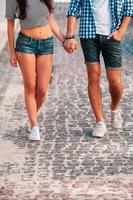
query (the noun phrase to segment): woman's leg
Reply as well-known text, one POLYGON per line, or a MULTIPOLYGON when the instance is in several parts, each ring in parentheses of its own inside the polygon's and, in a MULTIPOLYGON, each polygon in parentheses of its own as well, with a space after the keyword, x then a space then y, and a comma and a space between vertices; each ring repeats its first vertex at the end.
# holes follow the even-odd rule
POLYGON ((25 93, 25 99, 26 107, 28 114, 29 119, 32 127, 38 124, 37 119, 36 112, 37 114, 37 108, 35 96, 36 90, 36 56, 34 54, 18 53, 18 52, 16 53, 18 62, 23 76, 24 87, 25 93))
POLYGON ((37 78, 36 95, 37 111, 39 110, 44 101, 48 87, 49 82, 50 80, 52 68, 52 56, 53 58, 52 54, 47 54, 49 55, 45 55, 37 56, 37 62, 36 60, 37 68, 37 78))

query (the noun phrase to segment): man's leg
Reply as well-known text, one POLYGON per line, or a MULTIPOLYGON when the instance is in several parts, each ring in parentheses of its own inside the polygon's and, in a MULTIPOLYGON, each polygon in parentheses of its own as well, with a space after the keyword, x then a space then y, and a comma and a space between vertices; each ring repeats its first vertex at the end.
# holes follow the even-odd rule
POLYGON ((95 116, 96 118, 97 123, 93 131, 92 132, 92 136, 95 137, 103 137, 106 132, 106 124, 105 126, 102 110, 102 98, 100 86, 100 64, 96 63, 98 64, 87 64, 88 80, 88 92, 90 100, 91 105, 95 116))
POLYGON ((123 84, 121 80, 121 73, 122 59, 121 42, 116 40, 113 38, 112 38, 109 40, 106 39, 102 49, 102 51, 105 63, 106 69, 107 78, 109 83, 109 89, 111 96, 111 126, 114 128, 121 128, 122 126, 122 119, 119 107, 119 104, 122 96, 123 90, 123 84))
POLYGON ((109 84, 109 89, 111 96, 111 106, 110 106, 112 111, 120 109, 119 108, 119 104, 122 96, 123 90, 123 84, 121 80, 121 70, 113 70, 108 69, 106 70, 107 76, 107 77, 109 84))
POLYGON ((106 71, 109 84, 109 89, 111 96, 111 107, 110 105, 111 111, 111 124, 112 128, 118 129, 122 128, 123 118, 122 120, 121 113, 119 107, 120 101, 122 96, 123 90, 123 84, 121 80, 121 71, 119 70, 108 70, 106 71))
POLYGON ((81 39, 81 44, 85 60, 86 66, 87 64, 88 83, 88 92, 90 100, 91 105, 95 116, 96 118, 97 123, 92 133, 92 136, 95 137, 103 137, 106 132, 106 124, 105 126, 102 110, 102 98, 100 86, 100 76, 101 72, 100 67, 100 53, 99 38, 97 35, 95 39, 81 39))
POLYGON ((104 121, 102 110, 102 98, 100 86, 100 64, 98 63, 96 64, 87 64, 88 83, 88 93, 90 100, 91 105, 96 118, 96 121, 99 122, 104 121))

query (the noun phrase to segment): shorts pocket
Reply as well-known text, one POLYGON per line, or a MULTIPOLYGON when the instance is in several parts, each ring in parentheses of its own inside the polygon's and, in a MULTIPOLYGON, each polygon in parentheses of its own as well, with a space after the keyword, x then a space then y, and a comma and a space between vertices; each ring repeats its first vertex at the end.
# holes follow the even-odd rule
POLYGON ((18 37, 16 43, 16 44, 29 45, 31 43, 31 39, 27 40, 23 39, 25 38, 18 37))
POLYGON ((121 40, 118 40, 112 37, 111 36, 110 41, 111 41, 119 42, 120 44, 121 40))
POLYGON ((53 38, 49 38, 45 40, 45 46, 48 47, 53 47, 54 43, 54 42, 53 38))

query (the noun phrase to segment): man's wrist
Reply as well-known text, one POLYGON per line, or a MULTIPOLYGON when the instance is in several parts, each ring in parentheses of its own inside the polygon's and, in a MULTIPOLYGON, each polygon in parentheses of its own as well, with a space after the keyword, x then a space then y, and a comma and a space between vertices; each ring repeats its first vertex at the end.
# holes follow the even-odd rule
POLYGON ((126 30, 121 28, 119 28, 118 31, 121 36, 123 36, 125 34, 126 30))

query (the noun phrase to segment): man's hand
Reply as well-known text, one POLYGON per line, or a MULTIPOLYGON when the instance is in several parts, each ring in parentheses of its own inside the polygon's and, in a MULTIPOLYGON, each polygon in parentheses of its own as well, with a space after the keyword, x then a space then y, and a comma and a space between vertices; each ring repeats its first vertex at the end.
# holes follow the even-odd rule
POLYGON ((119 30, 117 31, 116 31, 110 34, 107 38, 107 39, 111 39, 112 38, 116 40, 121 41, 124 35, 124 32, 123 32, 119 30))
POLYGON ((125 33, 131 20, 131 16, 126 16, 124 17, 123 18, 123 19, 119 29, 115 32, 111 33, 107 38, 107 39, 114 38, 116 40, 121 41, 121 40, 125 33))
POLYGON ((15 52, 12 52, 10 55, 10 63, 13 67, 17 67, 17 61, 15 52))
POLYGON ((77 49, 78 45, 77 41, 74 39, 66 39, 64 43, 64 48, 68 53, 72 53, 73 51, 77 49))

